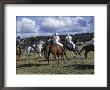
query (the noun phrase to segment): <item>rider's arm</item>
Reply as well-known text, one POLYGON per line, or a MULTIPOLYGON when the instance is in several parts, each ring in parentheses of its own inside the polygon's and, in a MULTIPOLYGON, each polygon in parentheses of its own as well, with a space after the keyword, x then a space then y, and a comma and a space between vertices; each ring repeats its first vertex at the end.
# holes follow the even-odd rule
POLYGON ((68 40, 68 36, 66 36, 66 40, 68 40))
POLYGON ((60 41, 60 37, 58 35, 58 41, 60 41))
POLYGON ((72 36, 70 36, 70 40, 72 41, 72 36))

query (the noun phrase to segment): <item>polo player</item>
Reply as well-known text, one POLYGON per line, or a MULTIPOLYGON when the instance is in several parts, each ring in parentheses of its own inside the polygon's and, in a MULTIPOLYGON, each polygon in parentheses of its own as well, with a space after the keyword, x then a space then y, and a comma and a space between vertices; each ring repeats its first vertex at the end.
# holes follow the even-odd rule
POLYGON ((75 45, 72 41, 72 36, 71 36, 68 34, 67 33, 66 39, 68 43, 72 44, 73 48, 74 50, 76 46, 75 45))
POLYGON ((56 44, 62 47, 63 47, 63 44, 60 43, 60 38, 58 33, 55 33, 54 37, 53 38, 53 44, 56 44))
POLYGON ((18 36, 16 42, 16 46, 20 45, 21 41, 20 40, 20 36, 18 36))

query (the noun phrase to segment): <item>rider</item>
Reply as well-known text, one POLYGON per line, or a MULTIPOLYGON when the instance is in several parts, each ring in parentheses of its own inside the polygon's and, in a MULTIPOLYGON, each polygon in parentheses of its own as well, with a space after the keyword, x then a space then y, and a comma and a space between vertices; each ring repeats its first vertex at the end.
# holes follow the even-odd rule
POLYGON ((16 46, 19 46, 21 41, 20 40, 20 36, 18 36, 16 42, 16 46))
POLYGON ((16 40, 16 48, 20 50, 19 51, 21 50, 20 43, 21 43, 20 38, 20 36, 18 36, 16 40))
POLYGON ((63 46, 64 45, 60 43, 60 38, 58 33, 55 33, 54 37, 53 38, 53 44, 57 44, 61 46, 62 48, 63 46))
POLYGON ((73 48, 74 50, 76 46, 75 45, 72 41, 72 36, 71 36, 68 34, 67 33, 66 39, 68 43, 72 44, 73 48))

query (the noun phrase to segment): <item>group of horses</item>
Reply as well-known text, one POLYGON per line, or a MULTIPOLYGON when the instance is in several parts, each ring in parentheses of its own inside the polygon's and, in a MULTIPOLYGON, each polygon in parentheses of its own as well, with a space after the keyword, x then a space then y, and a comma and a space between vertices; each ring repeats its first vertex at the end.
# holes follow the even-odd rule
POLYGON ((38 57, 39 59, 41 56, 41 51, 43 47, 42 44, 43 46, 44 42, 40 40, 40 41, 37 42, 37 44, 35 44, 35 48, 33 45, 30 45, 26 47, 26 45, 25 40, 21 40, 23 41, 17 46, 16 47, 16 60, 19 61, 20 61, 20 59, 24 52, 26 51, 26 59, 28 60, 29 59, 29 55, 32 53, 34 53, 35 56, 36 52, 39 56, 38 57))
POLYGON ((24 47, 25 45, 25 41, 23 40, 20 44, 20 45, 16 47, 16 60, 19 61, 22 54, 23 54, 24 50, 27 52, 26 57, 27 61, 29 56, 29 55, 32 51, 35 55, 37 52, 39 56, 37 57, 39 58, 43 55, 46 61, 48 61, 49 64, 49 58, 51 53, 53 55, 54 59, 58 61, 58 65, 59 64, 59 60, 62 59, 64 60, 64 63, 67 63, 68 58, 66 54, 67 51, 72 51, 76 54, 74 55, 79 55, 81 58, 82 60, 83 58, 81 54, 81 52, 85 50, 84 59, 88 58, 87 57, 88 52, 93 51, 94 51, 94 44, 88 44, 78 43, 74 43, 76 44, 76 48, 74 49, 70 43, 68 43, 65 41, 64 40, 62 41, 63 47, 59 46, 60 45, 54 44, 53 45, 52 40, 48 41, 45 42, 40 40, 35 46, 35 47, 30 46, 26 47, 24 47), (80 51, 78 48, 79 45, 83 45, 83 46, 80 51))

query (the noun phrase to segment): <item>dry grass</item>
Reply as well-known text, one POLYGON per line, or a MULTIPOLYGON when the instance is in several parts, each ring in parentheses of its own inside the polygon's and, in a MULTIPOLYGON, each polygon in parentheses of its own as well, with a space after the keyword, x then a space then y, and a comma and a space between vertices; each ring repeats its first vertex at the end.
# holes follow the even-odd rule
MULTIPOLYGON (((35 59, 33 55, 33 53, 29 58, 29 60, 26 60, 26 56, 24 52, 24 56, 23 54, 21 61, 18 64, 16 69, 16 73, 19 74, 94 74, 94 54, 93 52, 89 52, 88 54, 88 58, 86 60, 82 59, 78 56, 75 58, 73 58, 74 53, 69 51, 68 50, 67 55, 69 58, 69 60, 67 60, 67 64, 64 64, 64 61, 62 60, 61 59, 59 65, 57 65, 57 60, 52 60, 54 59, 50 58, 50 62, 48 65, 48 62, 43 59, 45 58, 39 59, 35 59)), ((37 58, 37 53, 36 56, 37 58)))

